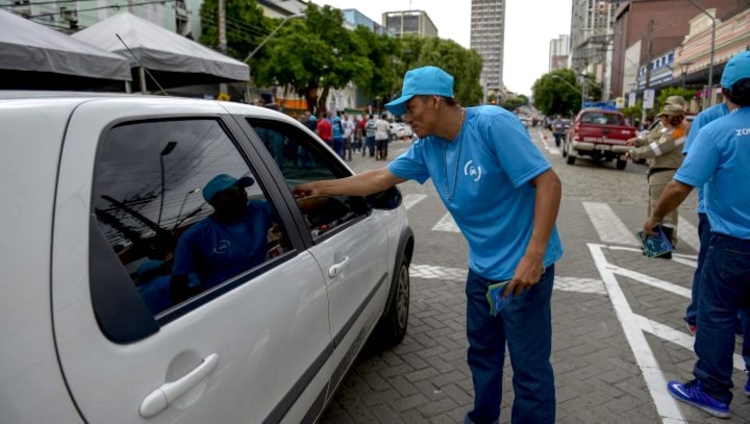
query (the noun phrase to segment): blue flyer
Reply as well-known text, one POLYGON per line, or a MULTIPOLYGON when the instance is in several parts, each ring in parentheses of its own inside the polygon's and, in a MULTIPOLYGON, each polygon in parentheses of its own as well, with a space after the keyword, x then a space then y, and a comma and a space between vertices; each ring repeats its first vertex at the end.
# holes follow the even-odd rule
POLYGON ((487 295, 488 302, 490 306, 490 315, 495 316, 514 298, 514 294, 510 293, 507 297, 503 298, 502 293, 510 282, 510 280, 494 284, 488 287, 487 295))
POLYGON ((660 226, 656 226, 655 230, 658 234, 656 237, 645 233, 643 231, 637 232, 642 245, 643 250, 647 257, 652 258, 658 257, 666 254, 674 250, 672 245, 660 226))

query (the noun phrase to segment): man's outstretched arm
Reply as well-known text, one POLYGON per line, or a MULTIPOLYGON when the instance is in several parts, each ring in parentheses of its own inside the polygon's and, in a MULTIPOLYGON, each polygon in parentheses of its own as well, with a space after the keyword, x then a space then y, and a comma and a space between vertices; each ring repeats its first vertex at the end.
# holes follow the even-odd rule
POLYGON ((318 181, 297 185, 293 190, 295 194, 305 197, 319 195, 346 196, 365 196, 383 191, 406 180, 395 175, 386 168, 368 171, 349 177, 338 179, 318 181))

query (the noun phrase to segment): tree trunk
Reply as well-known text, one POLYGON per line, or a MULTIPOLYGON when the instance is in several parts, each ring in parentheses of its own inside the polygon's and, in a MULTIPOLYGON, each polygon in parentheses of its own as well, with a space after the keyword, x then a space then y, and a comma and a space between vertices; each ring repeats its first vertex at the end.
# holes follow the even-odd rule
POLYGON ((321 111, 327 111, 327 107, 326 102, 330 91, 330 87, 331 86, 327 85, 323 87, 323 91, 318 99, 318 110, 321 111))
POLYGON ((311 114, 315 115, 319 112, 314 108, 316 108, 318 99, 317 92, 318 91, 317 87, 306 87, 299 91, 305 99, 307 108, 311 113, 311 114))

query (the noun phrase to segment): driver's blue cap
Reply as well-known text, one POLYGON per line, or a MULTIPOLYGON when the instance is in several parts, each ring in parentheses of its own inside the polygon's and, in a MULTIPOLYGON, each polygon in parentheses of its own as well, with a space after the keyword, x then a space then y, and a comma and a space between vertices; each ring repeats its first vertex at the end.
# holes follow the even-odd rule
POLYGON ((728 61, 723 71, 721 82, 721 87, 727 89, 731 89, 732 87, 739 79, 750 78, 750 51, 744 51, 737 54, 728 61))
POLYGON ((219 174, 213 178, 203 187, 202 192, 205 201, 210 203, 211 200, 217 193, 235 186, 245 188, 254 184, 254 180, 250 177, 246 176, 237 179, 226 174, 219 174))
POLYGON ((405 75, 401 95, 399 98, 386 104, 385 107, 391 114, 399 116, 406 114, 406 103, 415 96, 420 95, 433 95, 454 98, 453 92, 454 79, 450 74, 437 67, 431 66, 427 66, 408 71, 405 75))

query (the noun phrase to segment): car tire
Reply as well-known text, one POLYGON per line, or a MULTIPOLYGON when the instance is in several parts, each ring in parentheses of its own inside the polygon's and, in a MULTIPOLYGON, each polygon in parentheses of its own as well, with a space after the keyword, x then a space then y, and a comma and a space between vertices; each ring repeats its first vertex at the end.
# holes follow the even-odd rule
POLYGON ((616 168, 619 170, 623 170, 626 168, 627 164, 627 160, 625 160, 618 158, 616 162, 616 168))
POLYGON ((410 290, 409 264, 407 258, 402 258, 395 281, 396 287, 387 307, 388 312, 382 316, 374 332, 374 339, 378 346, 383 349, 399 344, 405 336, 408 323, 410 290))
POLYGON ((566 162, 569 165, 574 165, 576 160, 576 157, 568 154, 566 162))

